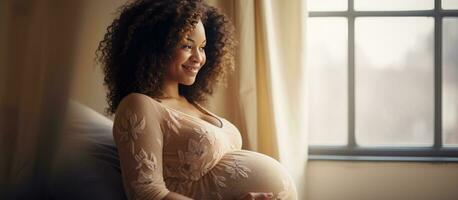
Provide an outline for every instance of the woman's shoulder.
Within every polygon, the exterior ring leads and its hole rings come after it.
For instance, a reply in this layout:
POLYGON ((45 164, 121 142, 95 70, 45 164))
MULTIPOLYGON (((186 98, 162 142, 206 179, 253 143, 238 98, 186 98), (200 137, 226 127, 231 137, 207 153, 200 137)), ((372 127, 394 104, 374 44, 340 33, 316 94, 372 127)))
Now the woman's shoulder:
POLYGON ((138 93, 130 93, 123 98, 118 106, 117 111, 117 112, 121 110, 127 110, 143 112, 151 112, 158 111, 162 110, 161 107, 157 101, 150 97, 144 94, 138 93))

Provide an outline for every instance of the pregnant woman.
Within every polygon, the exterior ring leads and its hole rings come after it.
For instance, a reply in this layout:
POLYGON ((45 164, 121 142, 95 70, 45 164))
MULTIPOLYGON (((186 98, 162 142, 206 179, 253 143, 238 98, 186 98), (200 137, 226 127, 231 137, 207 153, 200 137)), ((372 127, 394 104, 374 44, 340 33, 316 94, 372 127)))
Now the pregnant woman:
POLYGON ((201 106, 207 96, 212 94, 213 88, 233 67, 234 43, 232 27, 227 18, 214 8, 199 0, 137 0, 127 4, 120 9, 120 14, 109 27, 105 36, 98 49, 99 59, 103 65, 110 114, 115 114, 113 133, 119 154, 125 190, 129 199, 200 199, 204 200, 225 199, 286 199, 297 200, 295 186, 290 177, 277 161, 265 155, 251 151, 241 150, 242 142, 238 129, 228 121, 215 115, 201 106))

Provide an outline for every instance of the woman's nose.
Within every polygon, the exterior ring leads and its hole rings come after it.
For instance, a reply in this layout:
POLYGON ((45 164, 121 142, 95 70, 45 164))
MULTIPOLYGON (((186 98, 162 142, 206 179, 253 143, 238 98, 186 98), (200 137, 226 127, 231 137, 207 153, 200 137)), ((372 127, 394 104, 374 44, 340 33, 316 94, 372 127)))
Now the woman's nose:
POLYGON ((192 53, 192 58, 191 56, 192 61, 199 63, 203 61, 204 57, 204 52, 201 52, 199 48, 194 48, 193 52, 192 53))

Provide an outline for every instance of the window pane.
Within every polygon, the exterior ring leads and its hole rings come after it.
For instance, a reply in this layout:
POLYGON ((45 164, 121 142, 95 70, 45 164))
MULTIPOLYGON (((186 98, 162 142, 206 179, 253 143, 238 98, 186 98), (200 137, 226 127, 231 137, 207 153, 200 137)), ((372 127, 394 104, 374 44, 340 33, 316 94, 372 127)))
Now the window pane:
POLYGON ((442 8, 445 9, 458 9, 458 0, 442 0, 442 8))
POLYGON ((308 10, 311 11, 343 11, 347 10, 347 0, 309 0, 308 3, 308 10))
POLYGON ((443 95, 442 103, 443 109, 443 140, 444 146, 458 146, 458 59, 457 55, 458 49, 458 18, 444 18, 443 23, 443 95))
POLYGON ((434 125, 434 89, 433 80, 434 76, 433 65, 433 19, 425 17, 407 17, 401 18, 391 17, 389 18, 367 18, 357 19, 355 23, 356 79, 356 137, 358 145, 369 146, 429 146, 433 145, 434 125))
POLYGON ((347 142, 347 101, 348 94, 347 85, 347 21, 345 18, 309 18, 308 22, 307 45, 307 63, 308 85, 307 83, 309 106, 309 137, 311 145, 345 145, 347 142))
POLYGON ((379 10, 377 11, 384 10, 429 10, 434 8, 434 0, 355 0, 354 2, 355 10, 374 10, 372 11, 379 10))

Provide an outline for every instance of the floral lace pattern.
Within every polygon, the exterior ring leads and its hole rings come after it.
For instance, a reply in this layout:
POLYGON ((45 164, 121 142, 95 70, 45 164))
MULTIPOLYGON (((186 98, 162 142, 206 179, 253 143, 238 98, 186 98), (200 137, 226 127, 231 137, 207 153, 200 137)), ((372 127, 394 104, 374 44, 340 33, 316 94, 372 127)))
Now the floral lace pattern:
POLYGON ((283 186, 283 190, 280 192, 275 196, 274 195, 274 199, 279 200, 283 200, 287 199, 290 195, 288 194, 292 193, 290 191, 291 186, 289 181, 285 180, 282 181, 283 186))
MULTIPOLYGON (((120 135, 120 142, 128 143, 129 148, 129 152, 136 162, 135 170, 137 171, 137 175, 135 179, 130 183, 130 187, 133 192, 129 192, 130 199, 145 199, 149 196, 144 192, 149 190, 156 185, 160 185, 164 183, 162 177, 155 174, 158 167, 158 161, 155 155, 151 151, 149 154, 142 148, 135 154, 136 148, 135 143, 144 133, 146 125, 145 116, 138 117, 137 113, 135 113, 127 109, 123 116, 120 120, 120 126, 116 127, 114 131, 120 135)), ((157 144, 161 146, 162 144, 161 140, 156 139, 157 144)))
MULTIPOLYGON (((227 199, 238 186, 247 183, 264 182, 263 178, 252 176, 257 168, 258 163, 250 161, 250 156, 248 151, 241 152, 241 142, 240 134, 234 126, 224 121, 224 128, 212 126, 208 123, 203 123, 167 109, 155 107, 157 112, 154 116, 159 115, 158 121, 150 121, 149 116, 141 111, 133 112, 129 110, 119 114, 119 119, 115 126, 114 131, 120 143, 126 145, 125 155, 128 155, 130 160, 128 188, 129 196, 133 199, 161 199, 170 191, 198 199, 227 199), (230 152, 240 152, 234 154, 230 152), (249 181, 251 179, 256 181, 249 181)), ((294 199, 291 195, 291 183, 290 179, 283 179, 283 188, 275 189, 274 198, 279 200, 294 199)), ((243 192, 243 187, 236 191, 243 192)), ((265 174, 258 172, 256 176, 265 174)), ((278 183, 282 180, 277 180, 272 182, 278 183)))
POLYGON ((149 187, 156 184, 160 184, 162 181, 159 177, 154 175, 154 173, 157 167, 157 161, 156 157, 152 153, 149 155, 142 149, 140 149, 139 153, 135 155, 135 160, 136 160, 138 164, 136 168, 134 169, 139 170, 138 175, 136 180, 132 182, 132 186, 136 188, 140 187, 141 188, 145 187, 149 187))
POLYGON ((164 134, 164 145, 165 145, 169 144, 170 140, 170 137, 173 135, 179 136, 180 135, 180 131, 179 131, 182 127, 177 118, 179 117, 174 113, 170 112, 168 112, 168 117, 164 119, 164 124, 161 125, 161 130, 162 130, 167 133, 164 134))
POLYGON ((141 170, 143 167, 151 171, 153 171, 156 169, 157 165, 157 161, 156 157, 152 153, 149 155, 142 149, 140 149, 140 152, 136 155, 135 156, 135 160, 136 160, 138 164, 136 168, 137 170, 141 170))
POLYGON ((126 110, 125 118, 121 121, 121 126, 117 128, 117 132, 122 135, 121 136, 120 140, 124 142, 128 142, 130 146, 131 153, 134 154, 135 150, 135 142, 144 129, 146 124, 144 117, 143 117, 139 120, 136 114, 129 110, 126 110))
POLYGON ((233 159, 232 165, 228 165, 231 167, 227 167, 225 171, 229 174, 232 179, 248 178, 248 173, 252 171, 247 167, 242 164, 239 160, 233 159))

